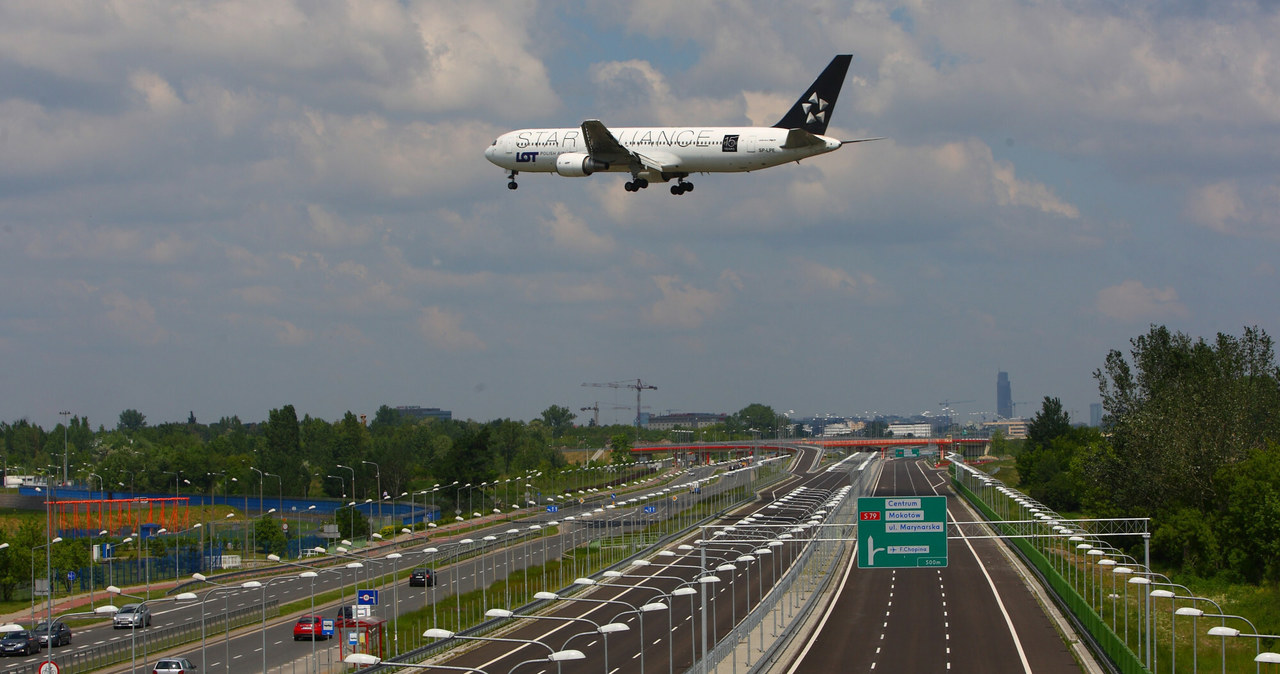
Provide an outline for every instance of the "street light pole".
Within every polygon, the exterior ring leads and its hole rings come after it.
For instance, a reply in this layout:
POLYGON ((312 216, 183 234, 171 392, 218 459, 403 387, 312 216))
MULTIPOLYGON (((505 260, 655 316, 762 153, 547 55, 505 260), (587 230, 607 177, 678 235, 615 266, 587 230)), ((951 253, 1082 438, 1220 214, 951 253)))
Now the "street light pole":
POLYGON ((352 530, 351 535, 353 540, 356 538, 355 533, 354 520, 356 495, 355 488, 355 471, 353 467, 337 464, 336 467, 348 470, 351 472, 352 479, 351 484, 351 500, 350 507, 352 508, 351 517, 352 530))
POLYGON ((70 413, 72 412, 65 410, 59 412, 59 415, 64 416, 64 451, 63 474, 63 478, 62 482, 65 486, 67 482, 68 464, 68 426, 70 413))
POLYGON ((382 493, 380 479, 380 468, 377 463, 370 461, 362 460, 362 464, 374 465, 376 473, 376 484, 378 503, 378 512, 379 526, 381 526, 383 517, 382 510, 382 493))

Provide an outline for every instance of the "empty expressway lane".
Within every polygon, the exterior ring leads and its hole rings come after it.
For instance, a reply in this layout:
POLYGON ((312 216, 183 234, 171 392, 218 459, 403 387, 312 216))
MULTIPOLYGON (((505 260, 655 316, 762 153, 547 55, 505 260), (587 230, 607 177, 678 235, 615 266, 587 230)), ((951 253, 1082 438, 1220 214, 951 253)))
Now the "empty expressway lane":
MULTIPOLYGON (((1083 670, 1048 616, 993 539, 957 539, 959 527, 949 527, 948 566, 940 569, 858 569, 851 557, 836 599, 802 653, 792 664, 788 672, 958 672, 1058 674, 1077 673, 1083 670)), ((886 463, 873 496, 947 495, 949 521, 974 519, 947 489, 948 475, 923 461, 895 460, 886 463)))

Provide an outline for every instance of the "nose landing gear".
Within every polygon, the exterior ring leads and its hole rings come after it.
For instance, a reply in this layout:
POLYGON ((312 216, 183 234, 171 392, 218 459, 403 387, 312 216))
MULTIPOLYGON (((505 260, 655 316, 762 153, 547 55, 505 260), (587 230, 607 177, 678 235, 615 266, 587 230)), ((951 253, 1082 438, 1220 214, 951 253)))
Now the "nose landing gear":
POLYGON ((508 176, 509 180, 508 187, 509 190, 514 190, 518 189, 518 185, 515 178, 518 173, 516 170, 512 170, 508 176))

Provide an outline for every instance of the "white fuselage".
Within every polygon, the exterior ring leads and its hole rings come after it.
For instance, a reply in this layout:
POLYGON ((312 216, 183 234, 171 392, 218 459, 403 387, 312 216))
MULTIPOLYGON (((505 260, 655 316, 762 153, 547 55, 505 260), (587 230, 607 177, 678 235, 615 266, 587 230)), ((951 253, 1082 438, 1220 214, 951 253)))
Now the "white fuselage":
MULTIPOLYGON (((833 151, 842 146, 840 141, 823 136, 817 136, 822 142, 789 149, 782 148, 789 130, 773 127, 638 127, 634 128, 611 128, 610 132, 625 149, 661 162, 662 172, 682 174, 749 171, 763 169, 833 151)), ((503 168, 520 172, 557 172, 557 158, 564 153, 588 153, 582 130, 577 128, 518 129, 499 136, 484 154, 489 161, 503 168)), ((637 172, 645 168, 628 162, 611 162, 606 170, 612 172, 637 172)))

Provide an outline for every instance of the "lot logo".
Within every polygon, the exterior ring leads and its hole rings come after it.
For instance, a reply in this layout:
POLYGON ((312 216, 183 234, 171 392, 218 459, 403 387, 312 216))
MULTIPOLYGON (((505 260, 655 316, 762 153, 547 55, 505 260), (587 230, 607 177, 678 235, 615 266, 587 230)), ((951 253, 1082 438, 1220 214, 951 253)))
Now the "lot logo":
POLYGON ((726 134, 723 139, 722 144, 722 152, 737 152, 739 138, 739 134, 726 134))
POLYGON ((539 152, 520 152, 516 154, 516 163, 528 163, 535 162, 539 152))

